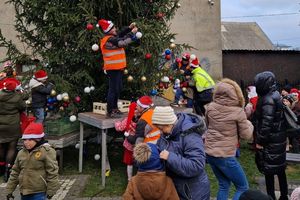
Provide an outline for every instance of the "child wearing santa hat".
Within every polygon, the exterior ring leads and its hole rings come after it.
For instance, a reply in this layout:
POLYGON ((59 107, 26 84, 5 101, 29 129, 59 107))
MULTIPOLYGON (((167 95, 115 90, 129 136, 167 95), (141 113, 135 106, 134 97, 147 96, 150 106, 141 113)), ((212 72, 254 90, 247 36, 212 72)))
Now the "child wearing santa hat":
POLYGON ((135 135, 130 135, 126 138, 130 143, 134 145, 134 144, 142 142, 148 142, 156 144, 157 141, 160 137, 160 133, 159 129, 152 124, 152 117, 154 109, 154 105, 152 100, 151 97, 147 96, 141 96, 137 101, 137 105, 136 109, 137 111, 137 115, 140 116, 137 123, 136 127, 136 131, 135 135))
POLYGON ((205 108, 204 106, 212 101, 213 91, 215 84, 214 80, 211 77, 200 65, 200 64, 196 55, 192 54, 190 57, 191 61, 190 64, 192 71, 192 78, 194 82, 194 107, 197 114, 200 115, 204 116, 205 114, 205 108))
POLYGON ((47 142, 44 138, 45 134, 44 135, 43 124, 39 123, 32 122, 25 130, 22 137, 24 145, 23 149, 20 150, 17 156, 11 172, 9 180, 6 187, 7 197, 9 199, 14 197, 12 195, 18 184, 20 191, 22 199, 34 199, 45 200, 46 198, 51 199, 55 194, 59 186, 58 177, 58 164, 56 158, 56 152, 47 142))
POLYGON ((132 102, 129 107, 129 111, 128 116, 121 121, 119 121, 115 122, 115 127, 116 131, 125 131, 124 133, 125 139, 123 143, 124 148, 123 163, 127 165, 127 173, 128 181, 131 180, 133 172, 133 146, 132 144, 128 142, 127 138, 129 135, 133 136, 135 135, 136 123, 136 118, 135 114, 136 106, 137 106, 136 102, 132 102))
POLYGON ((113 118, 120 117, 121 113, 118 109, 117 103, 123 86, 122 83, 123 72, 126 67, 126 56, 124 48, 137 39, 136 34, 138 30, 135 23, 131 23, 128 27, 123 28, 118 34, 116 27, 110 20, 100 19, 98 23, 105 35, 100 42, 100 46, 104 62, 103 70, 107 74, 108 78, 108 83, 109 87, 107 97, 107 116, 113 118))
POLYGON ((29 86, 31 90, 32 102, 32 106, 34 114, 36 118, 36 122, 41 123, 45 122, 44 121, 45 116, 45 112, 44 110, 46 106, 47 102, 47 96, 50 95, 52 88, 53 90, 54 85, 50 82, 47 81, 48 77, 47 72, 43 70, 37 70, 34 74, 33 78, 29 81, 29 86))

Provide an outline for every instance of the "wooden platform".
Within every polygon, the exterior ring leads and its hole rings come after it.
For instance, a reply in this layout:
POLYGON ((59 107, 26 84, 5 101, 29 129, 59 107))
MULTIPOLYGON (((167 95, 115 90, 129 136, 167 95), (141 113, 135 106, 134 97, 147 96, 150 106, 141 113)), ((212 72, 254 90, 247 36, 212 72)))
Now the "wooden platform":
POLYGON ((116 121, 119 121, 127 116, 127 113, 123 114, 120 118, 108 118, 108 117, 104 115, 98 114, 91 112, 86 112, 84 113, 79 113, 78 115, 78 119, 79 121, 93 126, 102 129, 113 128, 116 121))

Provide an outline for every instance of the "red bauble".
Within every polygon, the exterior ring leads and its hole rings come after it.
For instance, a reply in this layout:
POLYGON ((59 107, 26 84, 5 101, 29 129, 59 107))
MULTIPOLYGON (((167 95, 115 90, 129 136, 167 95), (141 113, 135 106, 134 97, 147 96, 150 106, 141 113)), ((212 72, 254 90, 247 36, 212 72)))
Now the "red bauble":
POLYGON ((176 63, 181 63, 182 59, 180 58, 176 58, 175 62, 176 60, 176 63))
POLYGON ((172 81, 174 80, 172 76, 169 76, 169 80, 172 81))
POLYGON ((164 88, 164 85, 161 81, 159 84, 159 88, 161 89, 164 88))
POLYGON ((79 103, 81 100, 80 96, 76 96, 74 99, 74 102, 79 103))
POLYGON ((171 55, 165 55, 165 59, 168 60, 170 60, 171 59, 171 55))
POLYGON ((66 108, 67 107, 69 106, 69 103, 67 102, 65 102, 61 105, 66 108))
POLYGON ((152 57, 151 53, 148 53, 145 55, 145 59, 150 59, 152 57))
POLYGON ((94 26, 90 23, 88 23, 86 27, 87 30, 93 30, 94 28, 94 26))
POLYGON ((156 15, 156 16, 158 19, 162 19, 165 15, 164 13, 160 12, 159 11, 156 15))

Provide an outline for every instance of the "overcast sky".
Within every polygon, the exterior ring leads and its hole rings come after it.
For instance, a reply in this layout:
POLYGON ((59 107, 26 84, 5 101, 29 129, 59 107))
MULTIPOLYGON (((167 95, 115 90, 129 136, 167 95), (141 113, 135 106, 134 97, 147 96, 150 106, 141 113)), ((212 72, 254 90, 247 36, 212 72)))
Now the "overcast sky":
POLYGON ((292 48, 300 47, 300 0, 221 0, 221 11, 222 21, 234 21, 257 22, 258 24, 274 44, 284 44, 294 47, 292 48), (271 15, 273 16, 250 17, 246 17, 255 15, 271 15), (234 18, 227 18, 232 17, 234 18))

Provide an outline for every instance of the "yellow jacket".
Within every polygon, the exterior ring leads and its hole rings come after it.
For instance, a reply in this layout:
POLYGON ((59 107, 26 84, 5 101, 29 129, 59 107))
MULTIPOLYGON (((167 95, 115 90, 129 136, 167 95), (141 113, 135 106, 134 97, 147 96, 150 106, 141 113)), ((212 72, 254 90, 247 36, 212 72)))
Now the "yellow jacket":
POLYGON ((215 84, 214 80, 211 77, 205 70, 200 67, 196 67, 192 72, 192 77, 195 83, 196 88, 198 92, 203 92, 205 90, 214 88, 215 84))

